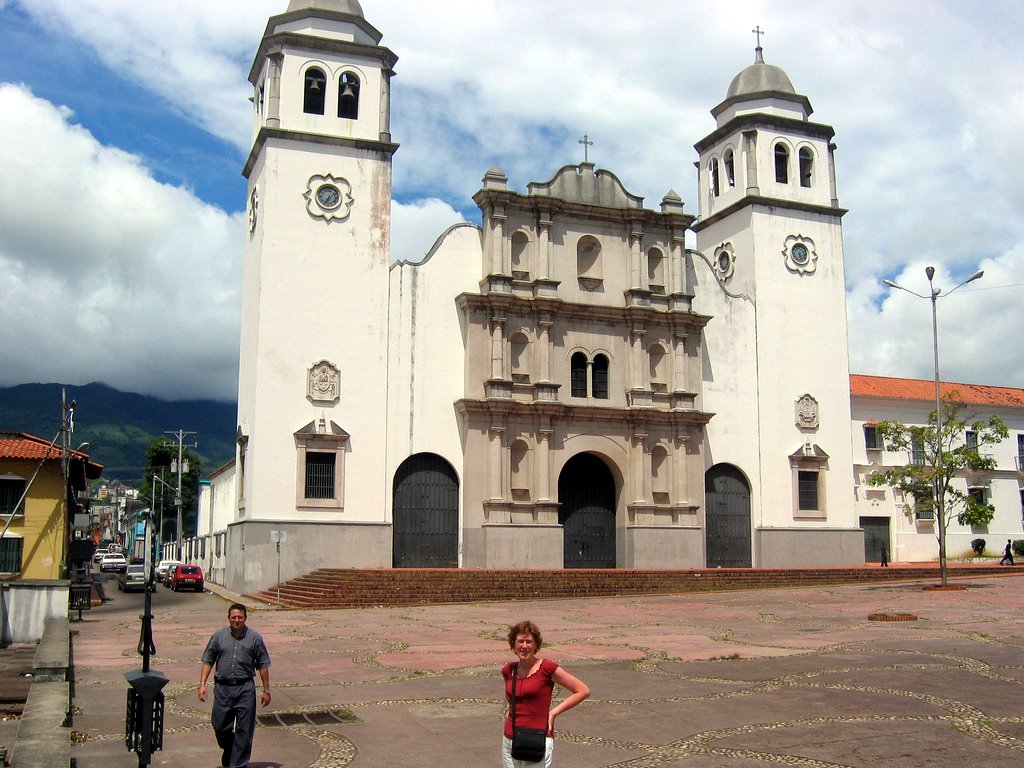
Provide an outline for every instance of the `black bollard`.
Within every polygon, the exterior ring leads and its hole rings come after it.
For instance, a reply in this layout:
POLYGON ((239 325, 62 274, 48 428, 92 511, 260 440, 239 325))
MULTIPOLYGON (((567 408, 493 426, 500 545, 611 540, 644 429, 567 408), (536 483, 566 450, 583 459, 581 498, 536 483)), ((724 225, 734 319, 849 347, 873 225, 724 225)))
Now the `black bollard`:
POLYGON ((133 670, 124 674, 131 687, 128 693, 126 716, 126 747, 138 755, 138 766, 142 768, 149 765, 152 752, 162 750, 164 697, 161 690, 169 681, 165 675, 158 671, 133 670))

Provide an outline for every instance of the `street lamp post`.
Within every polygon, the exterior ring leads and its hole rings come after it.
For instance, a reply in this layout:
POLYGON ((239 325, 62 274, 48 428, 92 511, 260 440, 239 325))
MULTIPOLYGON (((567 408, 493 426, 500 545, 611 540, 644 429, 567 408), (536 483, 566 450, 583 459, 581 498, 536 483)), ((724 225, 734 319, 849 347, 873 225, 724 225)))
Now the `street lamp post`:
POLYGON ((934 286, 935 267, 928 266, 925 271, 929 284, 929 296, 925 296, 899 285, 891 280, 883 280, 886 286, 907 292, 917 297, 930 299, 931 305, 934 379, 935 395, 935 468, 933 490, 939 529, 938 536, 941 585, 947 586, 945 501, 944 454, 942 443, 942 413, 937 324, 937 301, 940 295, 948 296, 963 286, 984 276, 984 271, 978 271, 943 295, 941 289, 934 286))

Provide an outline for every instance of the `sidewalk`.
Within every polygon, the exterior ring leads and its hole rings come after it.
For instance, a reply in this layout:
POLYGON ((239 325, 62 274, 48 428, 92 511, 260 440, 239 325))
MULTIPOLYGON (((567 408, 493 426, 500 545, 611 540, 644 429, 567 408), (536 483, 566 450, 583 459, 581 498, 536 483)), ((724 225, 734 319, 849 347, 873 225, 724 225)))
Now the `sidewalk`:
MULTIPOLYGON (((767 763, 824 768, 996 765, 1024 754, 1024 723, 1019 702, 1024 689, 1024 582, 1014 577, 967 580, 965 591, 923 591, 919 583, 560 601, 303 612, 250 609, 249 624, 263 634, 271 652, 273 701, 256 733, 252 768, 433 768, 439 764, 497 767, 503 709, 498 669, 510 656, 504 637, 508 623, 530 617, 544 631, 544 655, 560 662, 591 686, 592 699, 558 720, 556 747, 558 768, 603 766, 711 768, 751 768, 767 763), (917 614, 917 621, 867 621, 869 613, 917 614), (347 710, 357 721, 338 722, 347 710)), ((83 740, 72 749, 78 768, 136 767, 138 758, 124 748, 125 671, 137 668, 138 612, 108 610, 116 601, 92 612, 74 640, 77 712, 73 727, 83 740)), ((230 594, 206 594, 170 607, 155 600, 155 668, 168 675, 165 748, 154 754, 152 766, 213 768, 220 757, 208 722, 209 706, 197 700, 198 657, 211 631, 225 624, 230 594)))

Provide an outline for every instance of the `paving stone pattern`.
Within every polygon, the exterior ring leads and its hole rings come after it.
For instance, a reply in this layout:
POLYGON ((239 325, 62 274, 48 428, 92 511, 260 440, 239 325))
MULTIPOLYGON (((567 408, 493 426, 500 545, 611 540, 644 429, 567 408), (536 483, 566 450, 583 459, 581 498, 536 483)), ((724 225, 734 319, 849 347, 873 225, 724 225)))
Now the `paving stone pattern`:
MULTIPOLYGON (((1024 760, 1024 580, 1013 577, 965 580, 966 591, 932 592, 915 583, 608 598, 312 611, 251 610, 249 624, 263 633, 271 652, 274 699, 257 728, 251 768, 432 768, 439 764, 498 767, 503 707, 498 669, 510 656, 504 637, 508 623, 529 617, 542 627, 545 643, 541 655, 557 660, 589 684, 593 698, 558 720, 555 763, 561 768, 612 766, 619 768, 751 768, 775 764, 816 768, 992 766, 1024 760), (916 614, 917 621, 868 621, 872 613, 916 614)), ((138 620, 123 612, 103 618, 109 604, 94 610, 75 636, 77 768, 113 768, 138 765, 123 743, 124 672, 137 667, 138 620)), ((205 593, 183 607, 155 605, 156 668, 168 675, 165 750, 154 755, 153 766, 216 767, 219 755, 208 723, 209 705, 197 700, 198 657, 210 632, 225 623, 226 603, 219 595, 205 593)))

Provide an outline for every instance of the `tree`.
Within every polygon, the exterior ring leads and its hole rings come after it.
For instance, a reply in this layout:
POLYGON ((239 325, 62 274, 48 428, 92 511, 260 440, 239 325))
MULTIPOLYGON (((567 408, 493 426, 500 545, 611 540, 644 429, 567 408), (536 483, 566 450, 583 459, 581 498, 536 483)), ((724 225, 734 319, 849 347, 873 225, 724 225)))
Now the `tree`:
MULTIPOLYGON (((161 507, 164 511, 158 532, 161 542, 176 539, 177 519, 174 490, 177 484, 177 474, 171 467, 176 464, 178 456, 178 444, 165 438, 153 438, 146 451, 145 483, 140 490, 140 496, 148 500, 155 499, 154 512, 158 520, 161 507), (155 473, 158 479, 155 485, 155 497, 152 478, 155 473)), ((183 465, 188 467, 182 474, 182 536, 194 534, 198 508, 199 481, 201 470, 201 459, 190 448, 183 448, 183 465)))
POLYGON ((930 413, 928 426, 911 426, 895 421, 884 421, 875 427, 884 441, 885 449, 892 452, 907 451, 911 459, 908 464, 877 471, 867 479, 870 486, 889 486, 902 492, 905 498, 913 498, 913 503, 904 504, 904 512, 909 517, 931 512, 936 520, 941 580, 943 586, 947 585, 946 532, 953 517, 961 525, 986 525, 993 519, 995 509, 954 484, 953 480, 968 473, 990 472, 996 468, 996 461, 981 452, 985 447, 997 444, 1008 437, 1008 428, 998 416, 971 421, 975 415, 966 412, 964 403, 957 401, 957 392, 950 392, 942 401, 941 429, 936 430, 936 411, 930 413))

